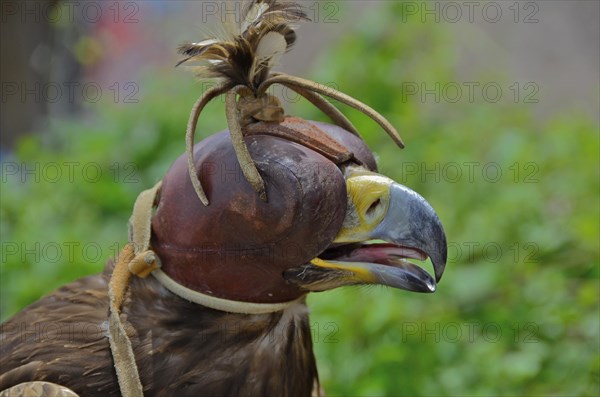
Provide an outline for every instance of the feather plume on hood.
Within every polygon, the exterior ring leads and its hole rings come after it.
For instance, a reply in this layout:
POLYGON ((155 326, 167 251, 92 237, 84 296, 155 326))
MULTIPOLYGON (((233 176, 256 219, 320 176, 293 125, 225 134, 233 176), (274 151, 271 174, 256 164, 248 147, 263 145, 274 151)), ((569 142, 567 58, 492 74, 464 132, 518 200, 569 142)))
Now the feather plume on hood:
POLYGON ((278 64, 280 57, 292 47, 296 40, 294 23, 310 20, 300 5, 296 3, 279 3, 275 0, 253 0, 245 6, 241 16, 237 21, 224 21, 225 37, 219 38, 215 37, 206 39, 197 43, 183 43, 177 51, 185 57, 178 62, 177 66, 186 63, 196 62, 200 64, 193 67, 198 77, 222 79, 229 86, 243 85, 254 91, 268 78, 271 68, 278 64))
POLYGON ((267 201, 266 186, 244 141, 244 128, 256 122, 282 123, 285 119, 285 112, 279 99, 266 91, 274 84, 285 86, 305 98, 333 120, 336 124, 358 136, 358 132, 344 114, 323 97, 328 97, 339 101, 364 113, 380 125, 400 147, 405 146, 396 130, 384 117, 368 106, 347 95, 320 84, 283 73, 271 73, 271 69, 276 65, 283 54, 290 50, 296 40, 295 23, 310 20, 300 4, 293 2, 280 3, 276 0, 253 0, 244 2, 245 6, 236 20, 225 18, 222 25, 223 34, 214 34, 198 43, 185 43, 177 49, 183 57, 178 64, 195 63, 192 68, 200 79, 220 79, 218 85, 204 92, 192 109, 186 132, 186 148, 189 174, 196 193, 204 205, 210 204, 194 168, 193 146, 196 127, 200 113, 211 100, 221 95, 226 95, 225 106, 227 121, 235 151, 245 177, 262 200, 267 201))

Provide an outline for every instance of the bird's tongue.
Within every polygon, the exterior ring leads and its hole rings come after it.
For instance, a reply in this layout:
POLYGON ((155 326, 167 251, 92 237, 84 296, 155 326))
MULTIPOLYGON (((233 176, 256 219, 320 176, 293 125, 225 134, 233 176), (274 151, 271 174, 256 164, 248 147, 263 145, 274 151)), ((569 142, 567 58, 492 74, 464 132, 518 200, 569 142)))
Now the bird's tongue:
POLYGON ((352 251, 346 252, 341 255, 336 257, 336 260, 355 262, 367 262, 376 263, 394 266, 397 264, 399 258, 409 258, 422 261, 427 259, 427 255, 421 251, 414 248, 395 245, 393 244, 365 244, 353 249, 352 251))

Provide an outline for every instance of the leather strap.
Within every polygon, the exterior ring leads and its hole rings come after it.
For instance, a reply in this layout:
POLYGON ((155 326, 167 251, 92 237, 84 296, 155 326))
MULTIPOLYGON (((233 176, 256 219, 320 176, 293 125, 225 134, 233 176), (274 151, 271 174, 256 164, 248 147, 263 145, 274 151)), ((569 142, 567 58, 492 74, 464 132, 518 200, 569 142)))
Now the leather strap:
POLYGON ((313 150, 327 158, 334 163, 338 165, 353 159, 354 155, 349 149, 332 139, 321 129, 305 120, 294 117, 286 117, 284 121, 280 123, 261 122, 248 125, 243 130, 244 136, 263 135, 268 135, 277 137, 291 141, 313 150))

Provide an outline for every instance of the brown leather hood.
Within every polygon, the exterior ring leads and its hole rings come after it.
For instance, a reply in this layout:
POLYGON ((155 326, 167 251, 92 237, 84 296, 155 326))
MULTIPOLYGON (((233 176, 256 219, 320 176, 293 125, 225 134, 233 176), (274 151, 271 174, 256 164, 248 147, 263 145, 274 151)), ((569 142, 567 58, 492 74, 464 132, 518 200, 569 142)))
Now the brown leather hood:
POLYGON ((265 303, 290 301, 304 293, 283 279, 283 271, 307 262, 317 256, 331 244, 339 231, 345 216, 347 204, 345 181, 338 165, 348 161, 360 163, 372 169, 376 166, 373 156, 361 139, 338 127, 288 117, 282 124, 261 123, 253 124, 245 134, 246 144, 267 187, 268 202, 263 202, 245 179, 226 130, 214 135, 197 144, 194 151, 196 169, 211 205, 205 207, 197 197, 187 172, 185 155, 177 159, 163 180, 158 207, 152 221, 153 235, 151 245, 161 259, 164 272, 183 285, 200 292, 232 300, 265 303))

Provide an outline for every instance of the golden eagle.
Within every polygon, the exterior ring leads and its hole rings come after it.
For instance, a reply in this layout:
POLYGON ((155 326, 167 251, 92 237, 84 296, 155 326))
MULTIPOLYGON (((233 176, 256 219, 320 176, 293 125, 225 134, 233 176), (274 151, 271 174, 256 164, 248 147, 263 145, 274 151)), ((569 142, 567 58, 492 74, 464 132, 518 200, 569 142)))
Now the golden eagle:
POLYGON ((331 96, 360 110, 378 122, 401 146, 402 142, 393 127, 374 110, 349 97, 298 78, 270 72, 277 59, 295 42, 294 23, 307 18, 299 6, 268 0, 251 1, 240 20, 222 36, 183 45, 179 50, 185 57, 180 63, 199 62, 199 76, 219 79, 220 84, 202 96, 193 109, 188 128, 188 152, 176 160, 160 184, 141 194, 135 205, 130 225, 130 242, 116 260, 109 261, 103 273, 84 278, 63 287, 24 309, 2 325, 0 356, 0 396, 302 396, 321 395, 305 299, 308 293, 350 285, 377 284, 419 292, 434 292, 446 264, 446 237, 435 211, 419 194, 378 173, 375 158, 350 122, 322 96, 331 96), (265 90, 275 82, 293 88, 332 118, 336 125, 285 116, 279 101, 265 90), (200 111, 209 100, 226 93, 229 130, 214 135, 193 146, 193 136, 200 111), (429 257, 434 266, 434 277, 407 259, 425 260, 429 257))

